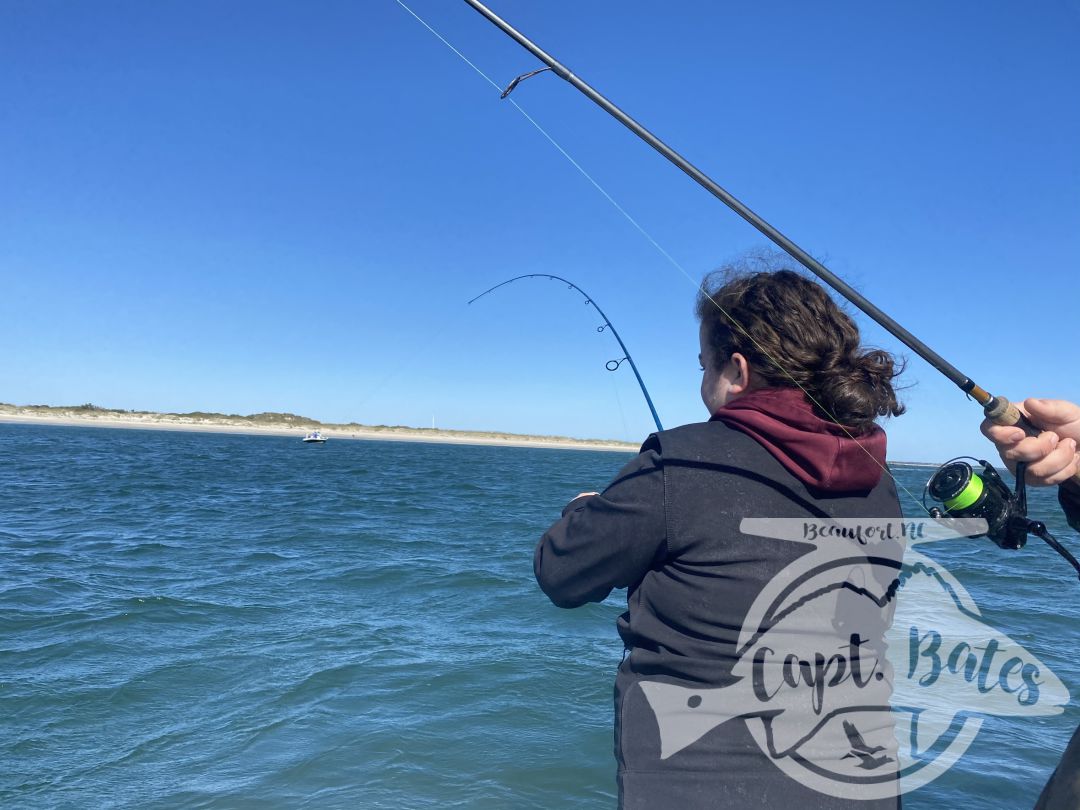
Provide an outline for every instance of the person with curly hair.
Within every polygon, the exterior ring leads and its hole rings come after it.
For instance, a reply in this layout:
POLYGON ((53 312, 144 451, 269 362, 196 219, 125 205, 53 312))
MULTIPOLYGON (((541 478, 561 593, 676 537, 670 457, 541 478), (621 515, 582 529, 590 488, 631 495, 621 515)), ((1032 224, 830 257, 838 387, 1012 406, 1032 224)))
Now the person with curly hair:
MULTIPOLYGON (((540 539, 533 558, 536 580, 554 604, 567 609, 604 600, 615 588, 627 588, 627 608, 616 624, 626 650, 615 685, 615 747, 620 808, 792 807, 877 809, 898 807, 899 795, 870 801, 813 790, 782 772, 742 719, 723 722, 674 754, 663 755, 657 717, 642 686, 657 682, 702 689, 724 687, 739 679, 731 672, 739 660, 739 635, 754 600, 778 573, 808 551, 806 544, 745 534, 739 529, 742 518, 901 518, 897 493, 886 467, 886 435, 877 420, 904 413, 892 382, 902 369, 887 352, 862 346, 857 326, 820 285, 791 270, 727 271, 706 277, 696 303, 700 342, 701 394, 709 419, 649 435, 638 454, 601 493, 582 493, 566 506, 561 517, 540 539)), ((864 729, 845 722, 849 741, 836 755, 896 774, 895 740, 873 747, 863 740, 864 729)), ((885 710, 879 739, 893 739, 893 722, 885 710)), ((884 641, 863 639, 881 651, 884 641)), ((694 708, 702 699, 691 695, 687 705, 694 708)))

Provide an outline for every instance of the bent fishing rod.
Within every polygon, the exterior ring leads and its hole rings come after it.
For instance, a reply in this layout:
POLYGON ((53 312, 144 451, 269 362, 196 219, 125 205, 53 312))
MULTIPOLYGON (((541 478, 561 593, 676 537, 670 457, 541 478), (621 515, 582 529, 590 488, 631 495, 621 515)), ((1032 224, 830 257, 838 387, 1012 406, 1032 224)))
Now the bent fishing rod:
POLYGON ((630 353, 611 321, 591 296, 575 284, 567 279, 551 274, 536 273, 518 276, 502 282, 484 291, 467 302, 470 306, 475 301, 504 286, 523 279, 536 278, 545 278, 562 282, 582 295, 587 305, 591 305, 605 322, 602 326, 597 327, 597 331, 602 333, 605 329, 609 329, 624 355, 622 359, 608 361, 605 367, 610 371, 616 371, 624 360, 628 362, 647 403, 658 431, 663 431, 662 424, 646 386, 630 353))
MULTIPOLYGON (((516 77, 501 95, 504 99, 524 80, 548 70, 566 81, 648 144, 707 191, 726 205, 794 259, 840 294, 941 373, 970 397, 983 406, 984 413, 994 424, 1021 427, 1029 436, 1037 436, 1040 432, 1013 403, 1004 397, 993 395, 981 387, 782 233, 574 73, 478 0, 464 1, 547 66, 516 77)), ((1075 486, 1080 486, 1080 471, 1069 481, 1075 486)))

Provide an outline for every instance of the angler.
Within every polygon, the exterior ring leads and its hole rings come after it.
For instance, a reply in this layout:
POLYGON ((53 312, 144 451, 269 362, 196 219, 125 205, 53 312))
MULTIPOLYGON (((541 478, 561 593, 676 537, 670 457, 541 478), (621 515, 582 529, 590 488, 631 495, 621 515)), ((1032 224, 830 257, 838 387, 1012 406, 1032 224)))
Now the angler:
MULTIPOLYGON (((627 588, 627 610, 617 624, 627 651, 616 676, 615 743, 621 808, 698 808, 797 803, 808 808, 879 810, 898 807, 898 776, 893 721, 888 709, 889 681, 873 678, 870 691, 820 682, 831 715, 876 706, 857 721, 859 735, 892 754, 876 758, 872 785, 849 782, 856 762, 826 742, 840 724, 822 725, 810 701, 794 700, 784 713, 786 728, 809 729, 779 751, 755 742, 749 721, 722 722, 700 712, 692 694, 679 714, 654 706, 649 691, 662 686, 715 691, 742 679, 733 672, 748 651, 740 648, 740 634, 753 602, 806 551, 804 545, 743 534, 739 526, 743 517, 832 518, 902 518, 896 490, 885 471, 886 437, 876 419, 904 412, 891 385, 898 369, 886 353, 861 347, 857 327, 820 285, 790 270, 713 276, 698 299, 702 399, 709 420, 655 433, 602 493, 583 493, 569 503, 536 547, 533 570, 540 585, 554 603, 566 609, 605 599, 614 588, 627 588), (831 792, 780 772, 796 759, 836 776, 831 792), (665 744, 671 730, 693 744, 665 744), (712 723, 698 740, 693 729, 700 723, 712 723)), ((791 643, 769 643, 782 653, 760 663, 760 682, 781 683, 790 652, 798 661, 820 650, 848 648, 851 672, 874 673, 894 603, 859 599, 855 629, 827 618, 839 615, 845 592, 837 586, 788 616, 769 635, 791 643), (852 634, 865 641, 851 648, 852 634)), ((890 545, 898 565, 903 544, 890 545)))

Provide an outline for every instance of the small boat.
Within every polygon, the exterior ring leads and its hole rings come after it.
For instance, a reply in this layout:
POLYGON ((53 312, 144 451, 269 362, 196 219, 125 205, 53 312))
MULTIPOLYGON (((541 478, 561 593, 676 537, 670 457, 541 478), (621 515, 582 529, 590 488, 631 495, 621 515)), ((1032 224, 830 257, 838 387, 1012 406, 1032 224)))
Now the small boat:
POLYGON ((324 443, 328 440, 322 435, 320 431, 316 430, 304 436, 302 441, 305 443, 320 444, 324 443))

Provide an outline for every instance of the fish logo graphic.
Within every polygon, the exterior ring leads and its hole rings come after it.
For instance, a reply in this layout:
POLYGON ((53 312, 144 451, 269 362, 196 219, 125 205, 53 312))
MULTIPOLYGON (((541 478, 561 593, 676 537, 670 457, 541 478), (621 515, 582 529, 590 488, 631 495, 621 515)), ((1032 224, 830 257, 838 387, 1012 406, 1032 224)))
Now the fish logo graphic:
POLYGON ((658 681, 638 682, 659 724, 661 759, 672 758, 722 724, 741 717, 761 749, 789 776, 822 793, 845 798, 886 798, 923 786, 953 765, 970 745, 986 717, 1059 714, 1071 697, 1061 681, 1035 656, 1001 632, 983 622, 975 601, 959 582, 939 564, 908 546, 963 535, 970 527, 948 528, 949 520, 915 530, 896 521, 833 521, 829 530, 807 532, 802 521, 745 520, 742 532, 806 543, 813 549, 778 573, 756 597, 741 630, 732 684, 715 688, 696 688, 658 681))

